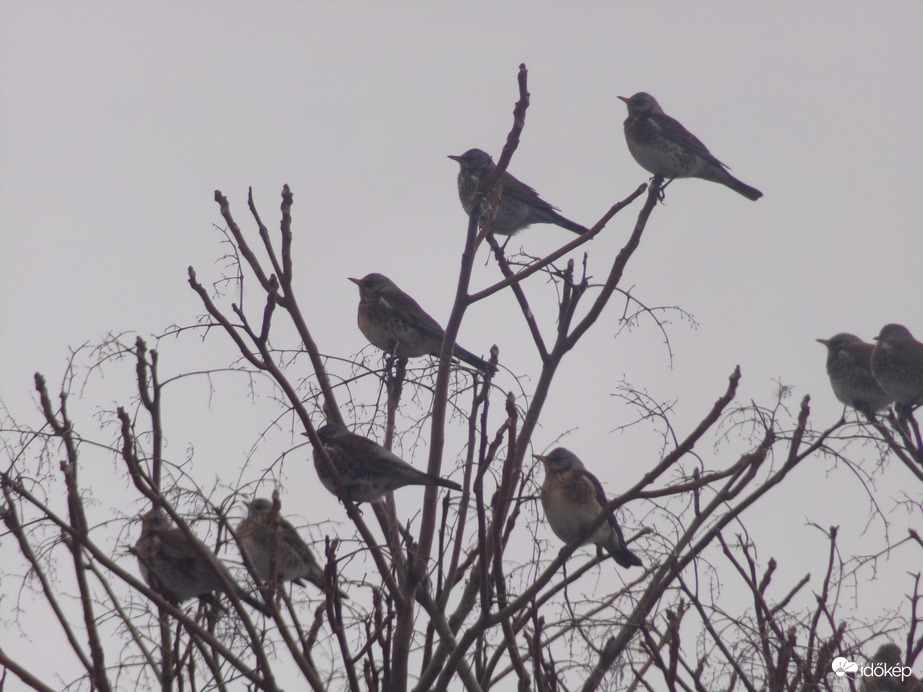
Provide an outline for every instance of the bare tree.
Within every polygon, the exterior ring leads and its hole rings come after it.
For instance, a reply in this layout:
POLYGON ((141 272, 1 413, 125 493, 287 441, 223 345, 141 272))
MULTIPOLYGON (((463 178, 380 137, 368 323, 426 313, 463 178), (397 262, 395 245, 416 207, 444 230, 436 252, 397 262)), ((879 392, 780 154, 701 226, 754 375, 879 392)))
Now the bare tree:
MULTIPOLYGON (((251 481, 225 479, 211 487, 164 453, 164 385, 203 374, 164 375, 157 349, 113 335, 91 352, 91 372, 133 364, 134 396, 116 409, 99 413, 109 441, 86 438, 69 416, 69 395, 79 389, 77 353, 55 403, 41 374, 34 379, 43 423, 33 428, 8 419, 3 426, 7 461, 0 477, 5 541, 16 544, 24 571, 5 561, 0 570, 4 601, 40 602, 41 612, 21 605, 15 618, 52 617, 80 668, 71 676, 51 664, 31 668, 0 650, 3 672, 33 689, 281 690, 283 677, 318 690, 674 690, 842 690, 831 665, 836 657, 856 657, 881 634, 901 642, 909 666, 921 652, 919 571, 909 570, 904 606, 867 623, 843 615, 845 592, 873 579, 880 555, 842 555, 835 526, 822 528, 828 550, 805 557, 805 575, 790 583, 778 583, 776 559, 761 560, 751 537, 747 509, 772 501, 794 470, 810 459, 831 458, 865 482, 873 509, 879 500, 861 457, 870 445, 880 460, 896 458, 912 484, 905 503, 918 514, 923 466, 919 431, 911 408, 885 419, 846 417, 824 431, 812 429, 808 396, 789 412, 783 391, 771 405, 735 404, 740 370, 715 387, 714 404, 690 430, 675 430, 669 408, 628 387, 620 394, 664 437, 663 455, 633 486, 621 489, 582 537, 548 553, 534 531, 542 516, 529 461, 535 432, 561 363, 604 312, 621 306, 623 323, 644 320, 665 331, 657 313, 621 286, 623 275, 663 194, 663 180, 655 178, 610 207, 594 226, 546 257, 509 256, 476 212, 469 220, 453 306, 435 368, 399 357, 325 355, 313 336, 293 284, 293 194, 284 187, 279 235, 269 231, 250 197, 256 236, 242 230, 222 193, 214 194, 226 227, 230 271, 209 289, 190 266, 189 283, 206 311, 195 327, 170 329, 169 336, 218 332, 240 352, 231 369, 268 386, 279 403, 279 418, 266 423, 267 434, 285 420, 292 432, 304 433, 337 487, 343 483, 316 430, 327 421, 369 431, 386 447, 416 436, 428 442, 427 473, 456 475, 464 490, 451 496, 427 486, 419 516, 407 517, 390 496, 363 512, 349 499, 342 500, 353 534, 328 535, 324 543, 325 588, 319 600, 263 580, 244 551, 231 572, 214 556, 238 555, 231 508, 251 496, 251 481), (94 526, 87 519, 88 503, 99 502, 81 482, 82 468, 103 450, 135 496, 166 514, 215 577, 214 597, 183 603, 136 575, 133 516, 94 526), (510 369, 496 376, 454 364, 453 345, 469 306, 512 291, 542 365, 529 386, 510 369), (574 554, 611 512, 618 512, 630 544, 644 555, 644 568, 616 572, 603 554, 581 561, 574 554), (629 239, 613 258, 577 256, 582 245, 634 209, 629 239), (559 299, 554 325, 540 323, 525 280, 538 273, 554 285, 559 299), (500 276, 494 284, 473 291, 469 283, 479 243, 487 243, 500 276), (605 583, 586 596, 578 582, 605 569, 605 583), (519 392, 504 391, 494 380, 509 374, 519 392), (604 262, 603 281, 593 282, 590 264, 604 262), (534 539, 523 560, 522 534, 534 539), (721 440, 711 456, 696 450, 721 440)), ((471 209, 498 208, 500 179, 516 149, 529 102, 525 66, 521 66, 514 123, 493 175, 480 181, 471 209)), ((919 565, 921 538, 912 530, 906 537, 890 536, 886 550, 919 565)), ((271 520, 280 521, 279 496, 275 496, 271 520)), ((503 367, 502 353, 494 348, 490 362, 503 367)), ((278 470, 264 467, 256 475, 274 477, 278 470)))

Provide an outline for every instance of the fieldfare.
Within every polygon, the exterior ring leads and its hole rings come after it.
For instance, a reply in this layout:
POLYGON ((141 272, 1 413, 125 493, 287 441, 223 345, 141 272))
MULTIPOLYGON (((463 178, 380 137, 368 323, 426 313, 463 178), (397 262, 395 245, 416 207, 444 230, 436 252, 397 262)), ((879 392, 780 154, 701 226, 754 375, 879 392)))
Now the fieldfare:
POLYGON ((666 115, 653 97, 645 92, 639 92, 629 98, 619 96, 627 105, 629 114, 624 123, 624 131, 629 151, 638 163, 649 172, 670 179, 674 178, 695 177, 723 184, 749 199, 755 201, 763 195, 760 191, 745 184, 731 175, 727 170, 727 166, 713 156, 705 146, 676 120, 666 115))
POLYGON ((906 327, 898 324, 888 324, 881 329, 871 357, 871 371, 881 388, 898 402, 912 406, 923 403, 923 343, 915 340, 906 327))
POLYGON ((175 528, 161 509, 155 508, 140 516, 142 527, 141 534, 132 551, 137 557, 141 574, 149 586, 175 605, 194 597, 213 602, 212 592, 221 590, 221 582, 210 562, 217 565, 234 588, 236 595, 251 606, 265 612, 264 607, 238 586, 222 562, 200 540, 191 541, 179 528, 175 528))
MULTIPOLYGON (((342 425, 331 423, 323 426, 317 431, 327 453, 335 467, 350 499, 353 503, 372 502, 382 499, 385 494, 406 485, 434 485, 456 490, 462 490, 460 484, 418 470, 382 446, 363 436, 352 433, 342 425)), ((314 465, 320 481, 328 491, 337 496, 336 487, 316 449, 314 455, 314 465)))
POLYGON ((873 668, 873 674, 862 678, 861 692, 923 692, 923 686, 914 674, 905 675, 909 670, 905 671, 901 655, 901 649, 895 644, 889 642, 881 645, 869 663, 873 668))
MULTIPOLYGON (((578 234, 589 232, 587 228, 568 219, 557 213, 557 208, 542 200, 534 189, 518 180, 508 172, 504 172, 499 181, 502 191, 497 212, 493 222, 493 232, 498 235, 510 236, 533 224, 540 223, 554 224, 578 234)), ((461 155, 448 155, 449 158, 459 163, 460 169, 457 180, 459 197, 464 211, 470 216, 472 212, 472 200, 480 179, 491 175, 496 167, 489 154, 479 149, 471 149, 461 155)), ((479 224, 483 225, 489 214, 487 197, 480 208, 479 224)))
MULTIPOLYGON (((275 559, 278 581, 291 581, 303 587, 306 580, 324 591, 325 587, 324 572, 309 547, 298 534, 295 528, 285 519, 279 517, 276 531, 277 553, 275 559)), ((264 581, 268 581, 271 567, 273 532, 272 501, 265 498, 258 498, 247 504, 249 514, 237 526, 237 538, 257 572, 264 581)), ((341 597, 348 598, 341 591, 341 597)))
MULTIPOLYGON (((541 489, 541 499, 547 520, 555 534, 566 544, 585 534, 587 528, 608 502, 598 479, 586 469, 578 457, 567 449, 560 447, 553 450, 546 456, 536 455, 536 459, 544 463, 545 479, 541 489)), ((613 513, 610 513, 606 521, 593 534, 586 536, 583 544, 593 543, 605 549, 621 567, 642 566, 641 560, 627 548, 622 532, 613 513)))
POLYGON ((827 348, 826 368, 834 394, 840 402, 862 411, 873 412, 889 406, 895 400, 881 388, 871 373, 870 364, 874 345, 865 342, 855 335, 847 333, 839 333, 829 339, 816 339, 827 348))
MULTIPOLYGON (((386 276, 372 272, 361 279, 351 277, 348 279, 358 285, 360 293, 358 312, 358 326, 370 343, 387 353, 402 357, 416 357, 426 355, 439 356, 445 331, 416 301, 404 292, 386 276)), ((454 356, 483 372, 488 372, 496 370, 484 360, 457 344, 454 348, 454 356)))

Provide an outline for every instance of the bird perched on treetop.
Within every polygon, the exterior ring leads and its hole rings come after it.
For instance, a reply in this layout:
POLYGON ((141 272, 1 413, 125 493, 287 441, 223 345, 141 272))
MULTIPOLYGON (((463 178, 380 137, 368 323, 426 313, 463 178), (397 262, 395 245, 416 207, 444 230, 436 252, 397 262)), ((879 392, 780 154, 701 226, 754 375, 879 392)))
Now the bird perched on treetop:
POLYGON ((871 355, 871 372, 882 389, 900 403, 912 406, 923 403, 923 343, 916 340, 905 326, 898 324, 888 324, 883 327, 875 339, 877 342, 871 355))
MULTIPOLYGON (((359 287, 360 297, 358 312, 358 326, 370 343, 389 354, 407 358, 428 355, 439 356, 445 332, 438 322, 422 309, 418 303, 383 274, 371 273, 360 279, 348 278, 359 287)), ((496 370, 484 360, 456 343, 453 355, 484 373, 496 370)))
POLYGON ((207 546, 198 540, 190 540, 184 532, 173 526, 166 514, 159 508, 155 508, 140 516, 142 523, 141 535, 131 551, 137 558, 142 576, 149 586, 174 605, 194 597, 214 602, 211 593, 222 589, 220 578, 210 562, 216 565, 231 584, 238 598, 264 613, 266 608, 239 587, 224 565, 207 546))
MULTIPOLYGON (((557 208, 542 200, 534 189, 520 181, 505 170, 499 180, 502 190, 499 205, 492 227, 495 234, 510 236, 533 224, 540 223, 554 224, 578 234, 589 232, 587 228, 568 219, 557 213, 557 208)), ((464 210, 470 216, 473 210, 472 203, 476 188, 480 180, 490 176, 497 168, 490 156, 482 150, 474 148, 461 155, 448 155, 449 158, 459 163, 460 169, 457 180, 459 197, 464 210)), ((485 199, 481 206, 478 223, 482 226, 489 214, 489 196, 490 191, 486 191, 485 199)))
MULTIPOLYGON (((545 470, 545 479, 541 489, 541 499, 548 522, 555 534, 564 542, 568 543, 584 535, 591 522, 598 517, 604 506, 608 503, 599 480, 587 470, 577 456, 563 447, 558 447, 545 456, 535 455, 536 459, 543 462, 545 470)), ((612 512, 595 532, 585 538, 583 544, 593 543, 605 549, 616 562, 623 567, 642 566, 641 560, 627 548, 622 532, 612 512)))
MULTIPOLYGON (((420 471, 387 449, 367 438, 349 431, 345 426, 329 423, 316 430, 330 459, 337 471, 349 497, 354 503, 373 502, 381 499, 387 493, 407 485, 439 486, 455 490, 463 489, 458 483, 420 471)), ((320 481, 328 491, 337 496, 336 485, 328 473, 323 460, 315 448, 314 453, 314 465, 320 481)))
POLYGON ((624 123, 625 137, 630 153, 643 168, 652 173, 669 179, 676 178, 695 177, 723 184, 754 202, 762 196, 762 192, 733 177, 727 170, 727 166, 712 155, 704 144, 674 119, 666 115, 654 97, 644 92, 639 92, 629 98, 618 96, 627 105, 629 114, 624 123))
POLYGON ((883 390, 872 375, 870 364, 874 345, 863 341, 857 336, 847 333, 839 333, 829 339, 816 339, 827 348, 826 369, 836 398, 843 403, 856 409, 872 412, 885 408, 893 402, 893 398, 883 390))
MULTIPOLYGON (((301 586, 306 585, 303 580, 307 580, 323 591, 325 587, 324 573, 311 550, 298 534, 292 524, 280 516, 275 528, 277 551, 275 558, 278 581, 291 581, 301 586)), ((272 559, 273 532, 272 501, 265 498, 258 498, 249 503, 245 503, 248 508, 248 515, 237 526, 237 536, 242 548, 247 554, 256 570, 264 581, 269 579, 272 559)), ((344 593, 340 592, 342 597, 348 598, 344 593)))

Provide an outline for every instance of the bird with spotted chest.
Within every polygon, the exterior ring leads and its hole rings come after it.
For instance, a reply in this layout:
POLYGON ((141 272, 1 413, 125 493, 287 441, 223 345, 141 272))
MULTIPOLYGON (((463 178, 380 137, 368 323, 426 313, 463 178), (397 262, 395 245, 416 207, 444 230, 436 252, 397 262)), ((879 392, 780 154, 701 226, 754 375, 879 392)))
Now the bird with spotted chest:
POLYGON ((905 326, 892 323, 884 326, 876 338, 876 343, 871 358, 871 371, 881 388, 901 404, 912 407, 923 403, 923 343, 916 340, 905 326))
MULTIPOLYGON (((590 524, 597 519, 600 513, 608 502, 599 480, 587 470, 579 458, 572 452, 559 446, 545 456, 539 455, 534 456, 545 465, 545 479, 541 489, 541 501, 549 524, 556 535, 567 544, 585 534, 590 524)), ((613 512, 591 535, 585 537, 583 545, 592 543, 604 549, 621 567, 643 566, 642 561, 628 548, 613 512)))
POLYGON ((871 373, 871 358, 874 346, 849 333, 839 333, 829 339, 816 339, 827 348, 826 369, 836 398, 843 403, 856 409, 872 412, 885 408, 893 402, 893 397, 884 391, 871 373))
POLYGON ((629 116, 624 122, 624 133, 629 150, 634 158, 645 170, 668 179, 693 177, 723 184, 753 202, 763 196, 762 192, 742 182, 729 173, 726 165, 712 155, 706 146, 676 120, 666 115, 654 97, 645 92, 639 92, 628 98, 621 96, 617 97, 627 104, 629 116))

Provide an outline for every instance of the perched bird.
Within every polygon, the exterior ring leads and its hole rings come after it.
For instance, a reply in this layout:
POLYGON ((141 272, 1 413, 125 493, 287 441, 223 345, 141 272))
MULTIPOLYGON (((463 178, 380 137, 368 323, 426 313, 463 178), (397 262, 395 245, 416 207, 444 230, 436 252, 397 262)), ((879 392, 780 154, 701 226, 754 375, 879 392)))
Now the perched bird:
POLYGON ((210 593, 221 590, 220 579, 209 562, 214 561, 231 584, 239 598, 253 607, 265 612, 264 606, 250 596, 238 586, 224 565, 207 546, 197 540, 192 541, 178 528, 174 527, 164 512, 157 507, 140 516, 142 527, 141 534, 132 551, 136 555, 142 576, 149 586, 175 605, 194 597, 214 602, 210 593))
POLYGON ((923 344, 915 339, 905 326, 897 324, 886 324, 875 338, 877 342, 871 355, 871 372, 882 389, 900 403, 912 406, 923 403, 923 344))
MULTIPOLYGON (((586 469, 578 457, 567 449, 558 446, 546 456, 536 455, 536 459, 544 463, 545 479, 541 489, 541 499, 547 520, 555 534, 566 544, 584 534, 590 523, 596 518, 608 502, 598 479, 586 469)), ((641 560, 627 548, 622 532, 613 513, 609 513, 606 521, 592 534, 585 538, 584 544, 592 543, 605 549, 621 567, 642 566, 641 560)))
MULTIPOLYGON (((331 423, 323 426, 317 432, 330 459, 333 463, 351 500, 355 503, 372 502, 382 499, 385 494, 406 485, 435 485, 455 490, 462 490, 461 486, 455 482, 431 475, 415 468, 396 455, 369 439, 351 432, 342 425, 331 423)), ((314 450, 314 466, 321 482, 327 490, 336 495, 336 487, 320 455, 314 450)))
MULTIPOLYGON (((587 228, 568 219, 557 213, 557 208, 542 200, 534 189, 520 181, 505 170, 499 181, 502 191, 497 212, 493 222, 493 232, 498 235, 510 236, 533 224, 540 223, 554 224, 578 234, 589 232, 587 228)), ((470 216, 472 212, 472 201, 480 179, 491 175, 496 167, 490 156, 482 150, 474 148, 461 155, 448 155, 449 158, 459 163, 460 169, 457 180, 459 197, 465 212, 470 216)), ((480 208, 479 223, 483 224, 489 213, 487 197, 480 208)))
POLYGON ((829 339, 816 339, 827 348, 826 369, 836 398, 843 403, 857 409, 872 412, 885 408, 893 402, 893 398, 880 387, 871 372, 870 365, 874 345, 865 342, 855 335, 847 333, 839 333, 829 339))
POLYGON ((921 692, 923 686, 917 678, 911 673, 906 676, 901 656, 901 649, 895 644, 889 642, 880 646, 870 662, 872 675, 863 675, 860 690, 864 692, 921 692))
MULTIPOLYGON (((372 272, 361 279, 351 277, 348 279, 358 285, 360 294, 358 313, 358 326, 370 343, 387 353, 402 357, 416 357, 426 355, 439 356, 445 331, 416 301, 404 292, 386 276, 372 272)), ((470 365, 484 372, 496 370, 484 360, 457 344, 454 348, 454 355, 470 365)))
MULTIPOLYGON (((291 581, 301 586, 306 585, 303 580, 307 580, 323 591, 325 587, 324 573, 311 550, 288 521, 279 517, 275 533, 277 537, 276 571, 279 581, 291 581)), ((249 514, 237 526, 237 537, 242 548, 263 580, 268 580, 270 576, 271 556, 273 538, 272 501, 265 498, 258 498, 247 504, 249 514)))
POLYGON ((644 92, 639 92, 629 98, 618 96, 627 105, 629 114, 624 123, 624 131, 630 153, 643 168, 654 174, 670 179, 674 178, 695 177, 723 184, 749 199, 754 201, 762 196, 762 192, 745 184, 731 175, 727 170, 727 166, 713 156, 705 146, 676 120, 666 115, 654 97, 644 92))

